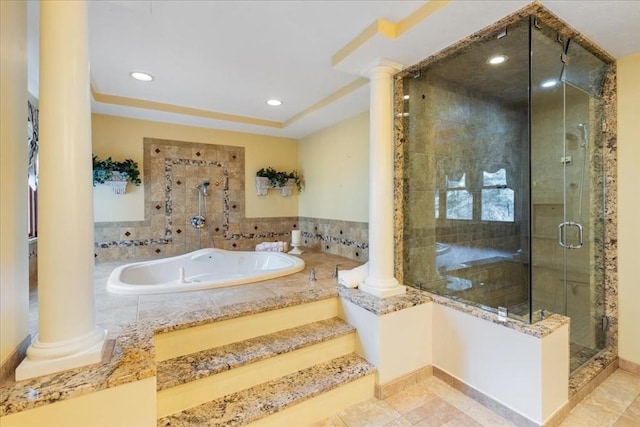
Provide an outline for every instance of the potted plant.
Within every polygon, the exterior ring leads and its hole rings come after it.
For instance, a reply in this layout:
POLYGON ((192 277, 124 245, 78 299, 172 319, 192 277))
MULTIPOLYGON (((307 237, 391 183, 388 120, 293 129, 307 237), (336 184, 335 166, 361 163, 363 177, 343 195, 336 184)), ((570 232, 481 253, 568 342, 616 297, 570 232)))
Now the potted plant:
POLYGON ((114 161, 110 156, 103 160, 94 155, 92 159, 93 161, 93 185, 102 184, 109 184, 115 194, 124 194, 126 191, 126 187, 129 182, 137 186, 141 185, 140 173, 137 162, 130 159, 126 159, 122 162, 114 161))
POLYGON ((302 191, 303 187, 303 180, 299 173, 295 170, 291 172, 286 172, 278 171, 271 167, 266 168, 262 168, 256 172, 256 190, 258 195, 262 196, 266 195, 269 188, 280 188, 283 196, 287 196, 291 195, 293 187, 296 184, 298 191, 302 191))
POLYGON ((295 184, 299 192, 303 190, 303 184, 302 179, 298 172, 295 170, 288 173, 282 173, 279 177, 279 186, 281 190, 282 195, 286 197, 292 194, 293 188, 295 184))
POLYGON ((269 188, 274 188, 277 181, 277 176, 278 172, 274 169, 270 167, 262 168, 256 172, 256 191, 258 196, 266 196, 269 188))

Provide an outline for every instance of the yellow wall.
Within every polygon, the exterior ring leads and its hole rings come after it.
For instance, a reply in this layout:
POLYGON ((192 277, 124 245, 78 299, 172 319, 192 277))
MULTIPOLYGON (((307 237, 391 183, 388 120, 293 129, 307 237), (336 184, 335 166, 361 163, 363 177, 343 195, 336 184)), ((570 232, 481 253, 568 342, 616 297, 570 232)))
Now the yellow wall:
POLYGON ((299 164, 306 180, 306 190, 299 198, 299 215, 305 217, 364 222, 368 222, 369 126, 369 113, 365 112, 301 139, 299 145, 299 164))
POLYGON ((26 28, 26 2, 2 1, 0 5, 0 51, 2 52, 0 66, 0 247, 0 364, 4 363, 28 335, 28 252, 27 241, 28 235, 27 214, 27 73, 26 50, 27 37, 26 28))
POLYGON ((617 61, 618 80, 618 255, 619 295, 619 357, 640 365, 640 209, 640 52, 623 58, 617 61))
MULTIPOLYGON (((236 146, 245 147, 246 213, 246 217, 298 216, 298 198, 295 192, 292 197, 281 197, 277 191, 270 191, 267 196, 261 197, 256 196, 254 181, 256 171, 263 167, 271 166, 278 170, 290 171, 297 168, 298 148, 296 139, 275 137, 205 128, 93 114, 92 119, 92 130, 93 152, 101 158, 110 156, 116 160, 131 158, 143 168, 143 138, 148 137, 200 143, 236 146)), ((94 218, 96 222, 113 221, 138 221, 144 219, 144 193, 143 186, 135 187, 129 184, 128 193, 123 196, 112 195, 107 187, 97 186, 94 192, 94 218)))

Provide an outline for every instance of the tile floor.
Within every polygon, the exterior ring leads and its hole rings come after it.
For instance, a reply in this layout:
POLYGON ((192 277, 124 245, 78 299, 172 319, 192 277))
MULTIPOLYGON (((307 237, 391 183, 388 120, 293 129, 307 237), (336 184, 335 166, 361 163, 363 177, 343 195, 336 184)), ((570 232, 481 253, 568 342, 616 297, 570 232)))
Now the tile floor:
MULTIPOLYGON (((437 378, 432 376, 384 400, 371 399, 351 407, 312 426, 317 427, 401 427, 409 426, 426 427, 444 426, 451 427, 463 427, 484 426, 491 427, 514 426, 513 424, 437 378)), ((579 404, 571 412, 559 426, 563 427, 640 427, 640 376, 621 370, 617 370, 579 404)))
MULTIPOLYGON (((328 254, 310 252, 303 256, 308 266, 304 271, 288 277, 254 284, 212 290, 160 295, 126 296, 107 293, 106 282, 111 270, 122 263, 103 263, 95 266, 96 323, 109 331, 109 336, 114 337, 120 328, 120 324, 159 317, 173 316, 191 310, 237 303, 300 291, 309 286, 332 286, 331 274, 336 263, 343 269, 353 268, 360 263, 328 254), (310 283, 306 280, 310 267, 315 268, 318 281, 310 283)), ((314 425, 314 427, 342 427, 465 426, 514 426, 510 422, 435 377, 431 377, 384 400, 371 399, 351 407, 314 425)), ((566 427, 640 427, 640 376, 621 370, 617 370, 572 410, 561 426, 566 427)), ((37 332, 37 291, 31 291, 30 328, 32 333, 37 332)))

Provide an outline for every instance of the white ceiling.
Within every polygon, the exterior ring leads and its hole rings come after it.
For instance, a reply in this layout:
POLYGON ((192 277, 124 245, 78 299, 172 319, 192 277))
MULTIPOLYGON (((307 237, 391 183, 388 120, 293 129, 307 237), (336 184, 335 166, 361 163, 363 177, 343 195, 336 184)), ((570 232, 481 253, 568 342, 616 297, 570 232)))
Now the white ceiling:
MULTIPOLYGON (((144 109, 93 101, 93 112, 122 116, 271 135, 299 138, 368 109, 368 88, 366 84, 290 123, 286 122, 356 80, 365 65, 381 56, 409 66, 528 4, 527 0, 454 0, 394 40, 377 34, 333 67, 331 57, 377 19, 399 22, 424 5, 426 1, 166 1, 89 1, 89 47, 92 84, 96 92, 281 123, 281 128, 144 109), (130 71, 144 71, 156 76, 151 83, 138 82, 129 77, 130 71), (278 97, 284 104, 276 108, 267 106, 265 100, 278 97)), ((578 1, 542 1, 545 6, 616 58, 640 51, 640 0, 578 1)), ((29 1, 29 91, 38 97, 38 1, 29 1)))

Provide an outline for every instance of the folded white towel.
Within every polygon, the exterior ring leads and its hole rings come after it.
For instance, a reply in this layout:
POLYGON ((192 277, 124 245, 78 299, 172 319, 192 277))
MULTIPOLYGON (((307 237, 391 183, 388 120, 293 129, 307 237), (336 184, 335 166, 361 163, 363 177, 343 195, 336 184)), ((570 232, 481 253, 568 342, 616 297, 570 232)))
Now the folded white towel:
POLYGON ((288 248, 288 242, 279 241, 277 242, 263 242, 256 245, 255 250, 256 251, 280 252, 286 252, 288 248))
POLYGON ((351 270, 344 270, 338 272, 338 283, 343 286, 351 288, 355 288, 364 282, 368 275, 368 263, 364 264, 351 270))

